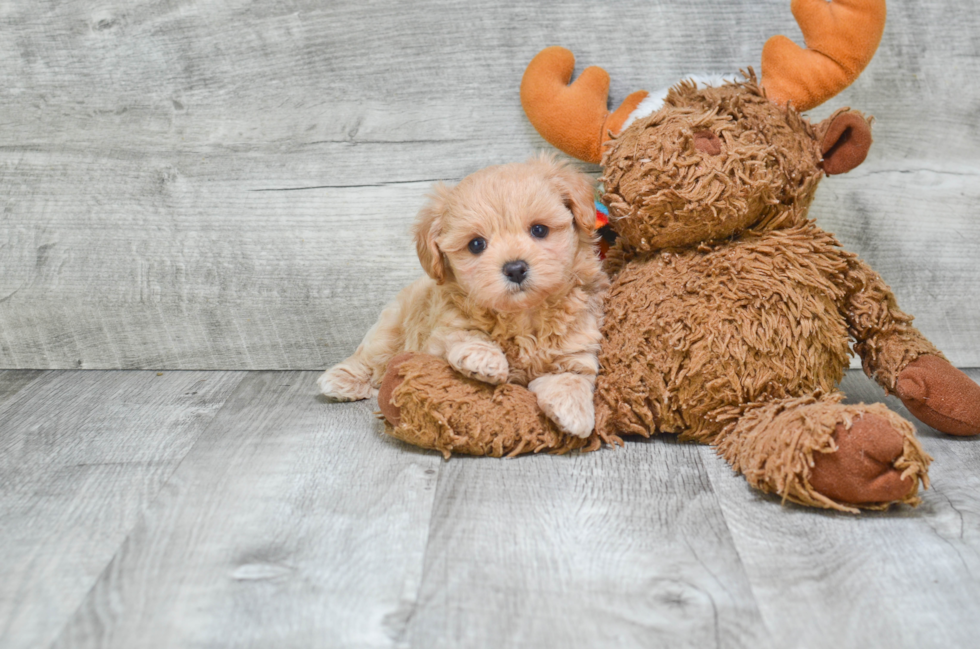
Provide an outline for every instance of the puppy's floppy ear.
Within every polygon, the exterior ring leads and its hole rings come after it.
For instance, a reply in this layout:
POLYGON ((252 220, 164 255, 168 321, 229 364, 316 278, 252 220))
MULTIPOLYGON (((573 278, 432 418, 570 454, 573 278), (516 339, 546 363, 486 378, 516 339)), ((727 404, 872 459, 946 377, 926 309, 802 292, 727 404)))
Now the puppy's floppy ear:
POLYGON ((556 160, 553 155, 543 154, 536 158, 532 158, 532 162, 543 165, 547 168, 547 173, 561 194, 563 202, 572 214, 575 227, 589 236, 593 234, 596 224, 596 211, 594 199, 594 188, 592 179, 566 162, 556 160))
POLYGON ((438 183, 432 190, 428 197, 428 201, 419 211, 414 228, 414 234, 418 256, 421 264, 426 273, 441 286, 446 280, 447 271, 445 260, 436 240, 441 232, 447 207, 447 200, 451 190, 446 184, 438 183))

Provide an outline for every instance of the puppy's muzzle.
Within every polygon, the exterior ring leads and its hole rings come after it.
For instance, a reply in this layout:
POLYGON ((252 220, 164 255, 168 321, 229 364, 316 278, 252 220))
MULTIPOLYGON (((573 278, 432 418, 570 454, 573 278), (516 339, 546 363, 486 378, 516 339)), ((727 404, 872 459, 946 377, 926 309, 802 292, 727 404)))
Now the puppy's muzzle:
POLYGON ((501 269, 505 277, 511 282, 519 285, 523 283, 525 280, 529 271, 529 267, 527 263, 522 260, 506 262, 501 269))

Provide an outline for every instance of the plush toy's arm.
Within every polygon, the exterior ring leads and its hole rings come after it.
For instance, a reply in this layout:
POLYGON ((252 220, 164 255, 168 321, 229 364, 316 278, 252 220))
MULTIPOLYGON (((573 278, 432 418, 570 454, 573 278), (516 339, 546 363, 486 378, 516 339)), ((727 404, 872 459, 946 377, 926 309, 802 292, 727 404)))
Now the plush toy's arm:
POLYGON ((845 300, 845 314, 851 336, 856 340, 855 351, 861 356, 865 373, 876 380, 887 392, 897 394, 912 414, 925 423, 943 432, 959 435, 980 435, 980 387, 962 372, 951 365, 939 350, 911 325, 913 318, 899 310, 894 295, 878 274, 854 256, 848 260, 847 293, 845 300))
POLYGON ((890 393, 894 393, 899 374, 910 363, 922 354, 929 354, 944 358, 941 352, 911 324, 913 317, 899 310, 893 293, 877 273, 861 260, 855 257, 848 260, 847 282, 847 294, 845 304, 845 314, 851 336, 856 340, 855 351, 860 355, 865 373, 874 379, 890 393))

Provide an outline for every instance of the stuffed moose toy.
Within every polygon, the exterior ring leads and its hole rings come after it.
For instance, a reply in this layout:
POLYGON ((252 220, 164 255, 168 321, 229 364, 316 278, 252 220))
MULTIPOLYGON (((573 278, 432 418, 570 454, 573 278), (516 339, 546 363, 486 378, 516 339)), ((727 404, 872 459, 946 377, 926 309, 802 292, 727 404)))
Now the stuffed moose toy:
POLYGON ((870 119, 846 108, 813 125, 800 114, 830 99, 856 79, 876 51, 885 23, 884 0, 793 0, 792 9, 807 42, 804 50, 781 35, 768 40, 763 50, 761 83, 750 69, 741 79, 706 88, 689 81, 676 84, 660 101, 644 92, 632 93, 614 113, 607 110, 608 74, 591 66, 570 86, 575 56, 559 46, 544 49, 527 66, 520 94, 527 118, 547 141, 574 157, 602 165, 602 198, 617 238, 604 263, 611 277, 595 391, 596 429, 587 440, 564 435, 545 417, 524 385, 491 386, 456 374, 444 361, 422 354, 402 354, 390 363, 378 401, 390 434, 407 442, 443 452, 498 456, 544 451, 593 450, 627 436, 668 433, 713 446, 752 486, 802 504, 846 511, 917 502, 919 485, 928 486, 928 458, 915 437, 913 425, 881 404, 845 405, 837 387, 849 364, 851 340, 866 372, 924 423, 944 433, 963 436, 980 434, 980 387, 953 366, 911 323, 880 276, 806 216, 821 177, 844 173, 862 164, 871 144, 870 119))

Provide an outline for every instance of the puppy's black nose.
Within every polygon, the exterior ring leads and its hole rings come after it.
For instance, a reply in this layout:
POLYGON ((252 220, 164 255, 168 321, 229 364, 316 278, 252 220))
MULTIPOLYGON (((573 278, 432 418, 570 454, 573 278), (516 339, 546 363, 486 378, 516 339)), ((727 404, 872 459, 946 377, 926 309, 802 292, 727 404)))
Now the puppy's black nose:
POLYGON ((503 265, 502 270, 503 274, 512 282, 520 285, 526 278, 529 268, 528 264, 522 260, 509 262, 503 265))

